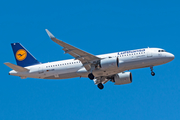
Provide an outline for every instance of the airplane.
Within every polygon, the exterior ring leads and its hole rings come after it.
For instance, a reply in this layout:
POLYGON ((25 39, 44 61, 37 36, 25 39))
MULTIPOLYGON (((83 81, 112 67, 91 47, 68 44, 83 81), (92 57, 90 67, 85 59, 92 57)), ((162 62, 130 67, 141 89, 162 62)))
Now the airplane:
POLYGON ((84 77, 94 81, 95 85, 100 89, 104 89, 104 84, 109 81, 114 82, 115 85, 119 85, 132 83, 132 73, 128 70, 150 67, 151 75, 154 76, 155 74, 152 67, 168 63, 174 59, 174 54, 167 52, 163 49, 159 48, 145 48, 125 51, 99 55, 94 55, 77 48, 58 39, 50 32, 46 29, 45 29, 50 39, 62 47, 65 54, 69 54, 75 58, 71 59, 59 61, 44 63, 39 62, 32 54, 19 43, 11 43, 13 51, 17 64, 17 65, 7 62, 3 63, 12 69, 9 73, 9 75, 18 76, 22 79, 28 78, 51 79, 65 79, 79 77, 84 77))

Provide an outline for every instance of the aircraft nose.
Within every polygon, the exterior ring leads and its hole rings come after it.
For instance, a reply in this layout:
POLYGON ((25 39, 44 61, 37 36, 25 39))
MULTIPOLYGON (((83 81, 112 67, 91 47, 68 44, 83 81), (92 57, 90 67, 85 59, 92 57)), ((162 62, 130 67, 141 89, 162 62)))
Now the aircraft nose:
POLYGON ((169 53, 165 56, 171 61, 176 57, 173 55, 174 54, 169 53))

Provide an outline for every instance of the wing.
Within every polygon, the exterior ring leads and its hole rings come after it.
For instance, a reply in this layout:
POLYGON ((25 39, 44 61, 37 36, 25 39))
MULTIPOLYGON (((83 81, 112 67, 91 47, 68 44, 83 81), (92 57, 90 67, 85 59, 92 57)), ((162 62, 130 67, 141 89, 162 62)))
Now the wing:
POLYGON ((96 62, 101 59, 97 57, 78 48, 75 47, 62 41, 57 39, 58 38, 54 38, 56 37, 46 29, 45 29, 47 33, 51 39, 53 41, 63 47, 64 52, 65 50, 65 54, 67 53, 74 57, 76 59, 80 60, 85 68, 86 68, 87 71, 91 70, 91 68, 94 62, 96 62))

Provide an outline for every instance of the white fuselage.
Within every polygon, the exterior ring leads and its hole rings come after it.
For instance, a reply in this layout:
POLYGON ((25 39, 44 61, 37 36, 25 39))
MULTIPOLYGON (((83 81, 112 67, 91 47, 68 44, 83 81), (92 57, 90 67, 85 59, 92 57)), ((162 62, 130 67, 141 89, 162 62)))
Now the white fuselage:
MULTIPOLYGON (((163 51, 164 52, 160 52, 158 51, 163 49, 155 48, 146 48, 144 49, 140 49, 127 51, 119 52, 108 54, 98 55, 97 57, 101 58, 118 57, 119 59, 119 67, 111 69, 105 69, 97 68, 93 70, 93 73, 95 77, 104 76, 108 76, 112 75, 128 70, 142 68, 164 64, 173 60, 174 59, 174 55, 170 53, 163 51)), ((25 67, 26 68, 30 70, 26 72, 17 72, 13 70, 9 73, 10 75, 19 76, 22 78, 30 77, 31 78, 51 79, 64 79, 78 77, 87 77, 89 73, 83 66, 83 64, 78 60, 71 59, 67 60, 52 62, 25 67)))

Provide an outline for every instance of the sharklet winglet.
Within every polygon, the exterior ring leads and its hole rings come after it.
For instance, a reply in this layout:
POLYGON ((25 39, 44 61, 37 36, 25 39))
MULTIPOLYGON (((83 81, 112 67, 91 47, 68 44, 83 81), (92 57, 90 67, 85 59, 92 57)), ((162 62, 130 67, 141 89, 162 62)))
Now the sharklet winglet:
POLYGON ((49 29, 45 29, 45 30, 50 38, 53 39, 51 38, 55 38, 55 36, 49 31, 47 30, 49 29))

